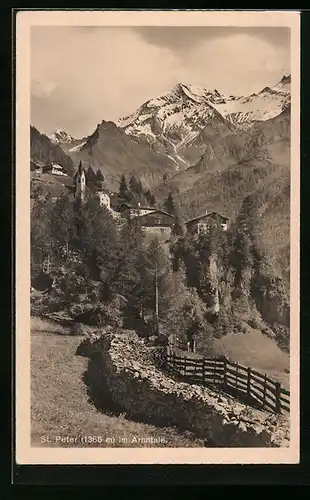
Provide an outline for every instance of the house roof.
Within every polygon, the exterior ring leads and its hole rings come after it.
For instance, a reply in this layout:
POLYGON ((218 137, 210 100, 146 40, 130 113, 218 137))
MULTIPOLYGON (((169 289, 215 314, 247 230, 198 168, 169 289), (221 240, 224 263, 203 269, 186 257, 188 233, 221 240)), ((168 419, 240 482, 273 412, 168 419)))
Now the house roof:
POLYGON ((110 197, 110 195, 108 191, 103 189, 98 189, 97 188, 96 193, 101 194, 102 194, 106 195, 110 197))
POLYGON ((59 164, 53 163, 51 164, 42 166, 43 171, 46 170, 51 170, 56 167, 60 168, 65 172, 67 172, 67 170, 62 166, 59 164))
POLYGON ((141 209, 142 210, 147 210, 156 211, 157 209, 153 207, 137 206, 133 206, 127 203, 123 203, 125 202, 121 203, 120 208, 123 207, 124 207, 135 210, 141 209))
POLYGON ((190 223, 198 222, 199 220, 207 218, 211 216, 217 216, 224 221, 228 221, 228 218, 227 218, 220 214, 216 212, 209 212, 211 213, 201 215, 197 217, 193 218, 189 220, 185 223, 186 225, 190 223))
POLYGON ((119 211, 121 211, 121 208, 124 207, 129 209, 138 210, 150 210, 150 213, 145 214, 141 214, 140 217, 144 217, 155 213, 160 213, 168 216, 172 218, 174 218, 175 217, 171 214, 165 211, 154 207, 138 206, 131 206, 130 204, 126 203, 122 203, 119 208, 119 211))
MULTIPOLYGON (((175 217, 171 214, 167 212, 160 209, 155 209, 150 213, 141 215, 141 217, 147 217, 154 214, 154 213, 158 213, 163 214, 172 218, 173 220, 174 218, 175 217)), ((141 208, 143 207, 138 207, 141 208)))

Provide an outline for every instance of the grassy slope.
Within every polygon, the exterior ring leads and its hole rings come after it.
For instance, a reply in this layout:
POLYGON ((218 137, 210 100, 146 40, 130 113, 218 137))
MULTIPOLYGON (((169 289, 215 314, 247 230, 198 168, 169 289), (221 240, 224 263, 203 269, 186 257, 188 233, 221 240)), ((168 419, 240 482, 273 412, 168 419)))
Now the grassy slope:
POLYGON ((73 180, 71 176, 66 177, 43 173, 38 176, 32 174, 31 178, 35 186, 40 186, 43 190, 44 195, 48 193, 54 196, 59 196, 62 194, 68 194, 69 190, 66 186, 73 187, 73 180))
MULTIPOLYGON (((288 390, 290 385, 289 364, 289 355, 283 351, 277 346, 276 342, 259 331, 248 326, 246 333, 240 332, 229 334, 220 338, 215 338, 209 351, 209 356, 220 356, 224 355, 234 362, 238 362, 241 365, 255 369, 263 374, 267 373, 273 380, 278 381, 288 390)), ((176 351, 179 355, 191 358, 201 358, 203 354, 197 353, 186 352, 176 349, 176 351)))
POLYGON ((274 341, 259 331, 260 330, 251 329, 246 333, 233 333, 221 338, 214 340, 213 355, 227 355, 233 362, 238 362, 244 366, 250 366, 262 373, 267 373, 272 379, 280 381, 285 388, 289 389, 289 373, 286 372, 289 370, 289 355, 281 350, 274 341))
POLYGON ((80 442, 73 444, 56 444, 55 439, 57 435, 74 437, 86 436, 102 436, 104 442, 96 446, 140 447, 144 445, 131 442, 133 438, 160 437, 166 440, 164 447, 203 447, 203 441, 194 438, 188 433, 181 433, 173 428, 159 428, 151 425, 129 420, 123 415, 115 415, 100 413, 88 399, 87 388, 82 378, 87 368, 88 359, 75 355, 76 349, 82 337, 70 337, 59 333, 67 333, 61 327, 34 318, 32 322, 32 334, 31 338, 32 350, 31 360, 32 402, 32 446, 46 446, 41 443, 41 436, 49 436, 51 442, 48 446, 82 446, 80 442), (120 438, 127 437, 127 444, 116 443, 112 445, 104 441, 111 437, 120 438))

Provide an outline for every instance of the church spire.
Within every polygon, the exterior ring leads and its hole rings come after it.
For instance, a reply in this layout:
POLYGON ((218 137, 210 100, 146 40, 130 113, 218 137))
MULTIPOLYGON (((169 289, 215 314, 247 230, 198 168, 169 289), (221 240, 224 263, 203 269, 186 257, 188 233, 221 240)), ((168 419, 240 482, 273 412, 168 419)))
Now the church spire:
POLYGON ((79 164, 78 169, 75 176, 75 197, 81 201, 82 203, 85 201, 86 181, 86 177, 85 170, 82 165, 82 161, 80 161, 79 164))

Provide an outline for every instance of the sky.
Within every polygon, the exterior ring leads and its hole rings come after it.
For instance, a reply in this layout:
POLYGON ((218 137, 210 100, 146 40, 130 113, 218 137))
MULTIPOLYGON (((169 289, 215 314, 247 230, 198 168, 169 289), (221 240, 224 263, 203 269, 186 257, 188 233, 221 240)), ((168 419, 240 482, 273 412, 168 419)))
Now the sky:
POLYGON ((102 120, 111 121, 130 114, 146 101, 169 90, 178 82, 197 85, 210 89, 216 88, 227 95, 248 95, 275 84, 285 75, 290 74, 290 34, 288 28, 175 27, 95 27, 34 26, 31 31, 31 123, 42 133, 49 134, 59 127, 78 139, 91 134, 102 120))

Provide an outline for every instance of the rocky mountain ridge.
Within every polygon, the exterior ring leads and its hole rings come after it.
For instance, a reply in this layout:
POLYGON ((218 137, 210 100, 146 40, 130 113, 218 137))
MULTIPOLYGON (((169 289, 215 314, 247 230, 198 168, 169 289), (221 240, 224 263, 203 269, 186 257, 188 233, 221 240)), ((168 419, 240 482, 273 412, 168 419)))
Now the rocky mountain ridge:
MULTIPOLYGON (((149 99, 130 115, 119 119, 115 123, 113 142, 116 148, 122 149, 126 141, 120 132, 124 132, 128 138, 128 149, 134 150, 139 157, 146 158, 146 163, 152 166, 153 162, 158 163, 153 153, 161 156, 161 164, 165 163, 170 166, 177 172, 197 164, 206 150, 205 143, 212 135, 240 135, 252 128, 255 124, 269 120, 279 115, 290 106, 290 76, 284 76, 277 84, 247 96, 227 96, 215 89, 211 90, 189 84, 178 83, 168 92, 158 97, 149 99), (142 147, 139 154, 136 144, 142 147)), ((76 161, 86 157, 100 168, 110 170, 117 175, 121 165, 126 172, 128 169, 119 158, 115 150, 112 154, 103 133, 105 129, 110 140, 112 136, 111 126, 102 125, 114 123, 102 121, 90 136, 77 140, 61 129, 54 131, 50 136, 51 141, 59 146, 76 161), (106 153, 101 145, 95 146, 95 138, 104 143, 104 147, 108 149, 106 153)), ((156 182, 160 177, 151 175, 156 182)))
POLYGON ((178 83, 172 90, 158 97, 145 102, 141 107, 130 115, 116 121, 117 126, 123 129, 130 137, 139 142, 143 141, 149 144, 153 149, 164 152, 176 161, 178 170, 194 164, 196 158, 192 158, 188 150, 200 141, 200 134, 206 127, 211 128, 220 122, 225 123, 226 127, 238 130, 248 130, 254 123, 273 118, 281 113, 290 103, 290 76, 284 76, 276 85, 262 89, 259 93, 248 96, 225 96, 216 89, 208 90, 204 88, 182 83, 178 83))

